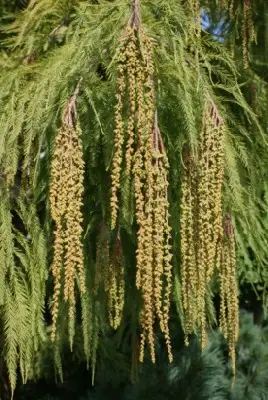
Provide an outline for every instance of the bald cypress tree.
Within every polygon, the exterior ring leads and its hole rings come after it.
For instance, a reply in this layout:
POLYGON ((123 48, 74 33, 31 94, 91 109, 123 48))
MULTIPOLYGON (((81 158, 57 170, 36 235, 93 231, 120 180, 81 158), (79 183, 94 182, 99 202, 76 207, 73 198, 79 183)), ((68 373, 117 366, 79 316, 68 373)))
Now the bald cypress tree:
POLYGON ((85 356, 94 373, 99 346, 108 333, 130 336, 134 363, 149 354, 154 364, 156 356, 155 347, 159 337, 163 337, 170 363, 173 359, 169 320, 172 306, 176 305, 185 333, 185 344, 192 333, 200 336, 201 348, 206 349, 207 329, 218 321, 229 346, 229 352, 235 374, 235 347, 239 332, 239 282, 254 281, 262 286, 261 294, 266 301, 267 224, 264 218, 267 204, 266 179, 268 161, 266 123, 267 84, 259 48, 253 41, 262 35, 256 20, 262 2, 236 1, 111 1, 32 0, 23 11, 18 12, 2 26, 0 94, 1 123, 0 140, 0 317, 3 327, 3 354, 13 392, 19 370, 23 382, 34 376, 36 359, 40 350, 47 346, 53 351, 56 368, 61 376, 61 348, 68 339, 71 350, 82 336, 85 356), (215 311, 213 300, 217 293, 220 297, 219 313, 215 311))

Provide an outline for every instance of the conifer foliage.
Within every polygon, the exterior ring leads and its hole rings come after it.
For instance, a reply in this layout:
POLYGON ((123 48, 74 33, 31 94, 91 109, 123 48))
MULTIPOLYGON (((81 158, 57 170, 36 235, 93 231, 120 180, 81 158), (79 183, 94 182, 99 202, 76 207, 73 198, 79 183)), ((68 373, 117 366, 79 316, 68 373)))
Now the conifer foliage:
MULTIPOLYGON (((53 341, 55 367, 62 377, 61 350, 67 336, 72 350, 83 335, 85 356, 94 373, 99 350, 108 334, 130 337, 135 346, 133 353, 142 363, 148 352, 154 364, 159 335, 164 338, 169 361, 173 361, 170 331, 171 305, 175 304, 184 328, 186 341, 192 333, 201 334, 201 348, 205 349, 207 328, 215 322, 214 294, 220 294, 219 324, 228 342, 232 365, 235 370, 235 346, 238 336, 238 280, 256 269, 266 289, 268 280, 265 270, 267 255, 267 228, 262 220, 267 201, 264 179, 267 175, 267 142, 264 117, 258 119, 245 99, 241 64, 250 67, 254 8, 248 1, 151 0, 109 1, 30 0, 23 10, 3 23, 0 62, 0 317, 4 338, 3 353, 13 392, 16 385, 18 366, 24 382, 34 375, 33 365, 39 351, 53 341), (203 15, 208 15, 213 23, 217 15, 227 21, 226 41, 221 44, 201 26, 203 15), (239 56, 234 55, 233 44, 238 36, 242 46, 239 56), (258 270, 250 256, 252 252, 259 263, 258 270), (241 29, 239 35, 234 27, 238 20, 241 29)), ((257 95, 253 107, 263 110, 257 95)), ((252 70, 253 79, 258 82, 262 79, 252 70)), ((259 89, 261 101, 268 89, 259 89)))

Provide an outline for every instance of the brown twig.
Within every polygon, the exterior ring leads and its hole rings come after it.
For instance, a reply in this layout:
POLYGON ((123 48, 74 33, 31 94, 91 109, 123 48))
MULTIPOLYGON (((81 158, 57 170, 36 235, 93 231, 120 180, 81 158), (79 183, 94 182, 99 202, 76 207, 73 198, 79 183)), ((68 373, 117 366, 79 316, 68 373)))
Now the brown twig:
POLYGON ((132 11, 130 21, 130 25, 132 28, 139 29, 141 23, 140 8, 140 4, 139 0, 133 0, 132 3, 132 11))
POLYGON ((228 212, 227 211, 225 218, 225 232, 228 237, 232 237, 234 233, 234 230, 232 222, 230 213, 228 212))
POLYGON ((63 123, 71 127, 74 127, 74 125, 77 119, 77 112, 76 103, 78 94, 80 89, 80 86, 82 79, 81 77, 80 79, 73 94, 67 104, 64 114, 63 123))

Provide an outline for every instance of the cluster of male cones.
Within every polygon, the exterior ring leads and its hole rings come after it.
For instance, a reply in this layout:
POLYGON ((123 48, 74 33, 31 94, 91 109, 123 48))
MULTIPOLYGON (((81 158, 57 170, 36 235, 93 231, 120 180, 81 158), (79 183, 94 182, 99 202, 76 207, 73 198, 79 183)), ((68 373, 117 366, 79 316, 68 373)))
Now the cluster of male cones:
MULTIPOLYGON (((172 260, 171 231, 169 220, 168 180, 169 164, 168 157, 158 125, 153 49, 152 41, 142 27, 138 0, 133 0, 131 16, 126 28, 122 35, 117 60, 117 87, 115 111, 114 148, 111 177, 111 231, 117 229, 115 244, 111 246, 107 227, 102 224, 98 239, 96 260, 95 291, 97 291, 102 278, 108 297, 108 310, 110 323, 115 330, 121 322, 124 304, 125 283, 124 258, 120 234, 121 177, 123 172, 133 181, 135 196, 135 211, 137 227, 136 271, 136 286, 142 296, 140 354, 140 360, 143 361, 145 344, 148 343, 152 361, 155 362, 155 323, 157 319, 166 342, 169 360, 173 359, 168 325, 172 284, 172 260)), ((184 168, 181 187, 181 208, 180 225, 182 294, 185 317, 184 325, 187 343, 189 334, 201 329, 201 346, 205 348, 207 327, 206 316, 206 300, 210 282, 218 275, 220 283, 220 326, 229 343, 233 367, 235 370, 235 345, 238 334, 238 309, 235 264, 235 243, 234 232, 229 214, 223 217, 224 139, 225 125, 214 103, 209 99, 204 108, 202 130, 196 151, 188 151, 184 158, 184 168)), ((76 103, 79 85, 67 105, 61 127, 56 138, 51 173, 50 200, 52 218, 55 222, 54 260, 52 267, 54 282, 52 339, 55 340, 60 296, 63 288, 63 296, 69 307, 70 331, 74 323, 75 313, 75 282, 76 276, 82 295, 86 290, 82 240, 83 218, 83 181, 84 167, 81 134, 77 118, 76 103)))

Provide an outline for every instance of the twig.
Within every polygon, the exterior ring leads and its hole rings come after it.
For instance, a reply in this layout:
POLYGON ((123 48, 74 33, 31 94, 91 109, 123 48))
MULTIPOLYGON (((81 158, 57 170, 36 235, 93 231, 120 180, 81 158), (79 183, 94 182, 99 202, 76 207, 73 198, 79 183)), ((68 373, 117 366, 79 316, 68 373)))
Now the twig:
POLYGON ((67 104, 64 115, 64 119, 63 120, 65 124, 71 126, 69 127, 74 127, 74 124, 77 119, 77 111, 76 104, 77 98, 79 91, 82 78, 80 78, 80 79, 73 94, 67 104), (74 116, 74 120, 73 122, 73 118, 74 116))
POLYGON ((130 22, 130 26, 133 28, 139 29, 141 23, 140 10, 140 4, 139 0, 133 0, 132 3, 132 12, 130 22))

